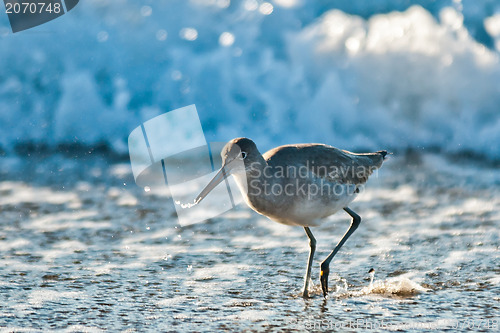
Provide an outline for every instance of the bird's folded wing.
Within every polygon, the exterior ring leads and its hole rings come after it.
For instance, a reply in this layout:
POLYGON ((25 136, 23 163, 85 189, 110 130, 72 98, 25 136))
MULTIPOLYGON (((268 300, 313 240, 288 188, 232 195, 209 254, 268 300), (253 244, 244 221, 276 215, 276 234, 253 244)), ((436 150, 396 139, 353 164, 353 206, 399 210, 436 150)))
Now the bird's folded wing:
POLYGON ((275 165, 278 160, 280 165, 306 168, 317 177, 323 178, 328 181, 344 184, 364 184, 372 173, 381 166, 384 157, 379 153, 357 154, 335 148, 327 145, 317 144, 303 144, 299 145, 282 146, 266 152, 263 156, 270 165, 275 165))

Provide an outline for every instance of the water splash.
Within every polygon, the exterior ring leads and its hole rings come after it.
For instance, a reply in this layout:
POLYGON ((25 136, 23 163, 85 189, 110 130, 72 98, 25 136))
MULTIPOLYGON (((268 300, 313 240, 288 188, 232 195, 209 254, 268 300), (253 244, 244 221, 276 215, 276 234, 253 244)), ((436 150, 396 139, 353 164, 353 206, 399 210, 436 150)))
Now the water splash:
POLYGON ((373 285, 373 284, 374 279, 375 271, 372 267, 369 272, 370 280, 369 288, 370 287, 374 286, 373 285))
POLYGON ((378 294, 388 296, 396 296, 407 297, 414 296, 421 293, 429 290, 416 282, 404 276, 400 276, 385 280, 386 281, 378 281, 374 282, 375 269, 371 269, 369 272, 370 276, 370 282, 368 286, 363 288, 358 292, 352 295, 355 296, 362 296, 372 294, 378 294))
MULTIPOLYGON (((404 297, 411 297, 430 290, 407 277, 403 275, 381 281, 374 281, 375 271, 372 267, 369 272, 370 281, 368 285, 358 290, 349 290, 347 280, 344 278, 339 278, 340 284, 335 286, 335 291, 330 295, 339 298, 344 298, 361 297, 371 295, 379 295, 389 297, 395 296, 404 297)), ((317 295, 321 294, 321 290, 317 288, 317 295)))
POLYGON ((341 286, 337 285, 336 288, 336 293, 339 294, 343 294, 348 293, 348 284, 346 279, 345 278, 341 278, 340 281, 343 285, 341 286))
POLYGON ((186 209, 191 208, 197 205, 199 201, 193 201, 193 203, 186 203, 184 204, 179 201, 175 201, 176 206, 177 205, 179 205, 182 207, 180 208, 186 209))

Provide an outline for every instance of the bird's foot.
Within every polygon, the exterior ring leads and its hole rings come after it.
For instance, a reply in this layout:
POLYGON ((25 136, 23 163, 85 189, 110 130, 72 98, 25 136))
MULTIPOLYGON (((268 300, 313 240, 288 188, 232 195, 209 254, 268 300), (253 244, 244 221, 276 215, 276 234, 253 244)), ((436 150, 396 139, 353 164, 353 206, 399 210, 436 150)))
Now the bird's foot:
POLYGON ((324 297, 326 297, 328 293, 328 281, 329 271, 329 267, 323 267, 321 268, 320 277, 321 285, 324 297))

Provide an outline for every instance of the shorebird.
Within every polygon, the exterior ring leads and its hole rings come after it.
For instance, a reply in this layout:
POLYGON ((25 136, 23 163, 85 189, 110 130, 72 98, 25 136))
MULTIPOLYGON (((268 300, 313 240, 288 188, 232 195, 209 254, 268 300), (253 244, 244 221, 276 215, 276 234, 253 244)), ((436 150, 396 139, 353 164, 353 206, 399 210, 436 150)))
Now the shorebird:
POLYGON ((330 263, 339 250, 358 227, 361 221, 361 217, 348 207, 374 170, 380 168, 387 154, 386 151, 359 154, 353 153, 322 144, 297 144, 280 146, 270 150, 262 155, 253 141, 247 138, 237 138, 228 142, 221 151, 222 167, 195 200, 195 204, 199 203, 209 192, 230 175, 234 177, 247 205, 258 213, 267 217, 273 221, 287 225, 303 227, 308 238, 310 249, 302 294, 304 298, 309 297, 308 289, 311 273, 311 267, 316 248, 316 240, 309 227, 318 226, 322 219, 333 214, 342 209, 353 218, 349 228, 333 250, 320 265, 320 281, 324 297, 327 297, 329 268, 330 263))

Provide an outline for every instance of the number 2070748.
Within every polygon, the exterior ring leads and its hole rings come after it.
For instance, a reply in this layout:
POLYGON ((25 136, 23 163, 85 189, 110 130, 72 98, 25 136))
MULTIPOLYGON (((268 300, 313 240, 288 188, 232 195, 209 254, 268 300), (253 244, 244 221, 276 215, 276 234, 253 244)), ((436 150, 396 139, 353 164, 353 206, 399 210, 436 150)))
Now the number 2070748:
POLYGON ((6 5, 6 14, 31 14, 52 13, 59 14, 62 10, 60 3, 54 3, 48 2, 50 3, 40 2, 24 2, 20 3, 16 2, 12 3, 8 2, 4 5, 6 5))

